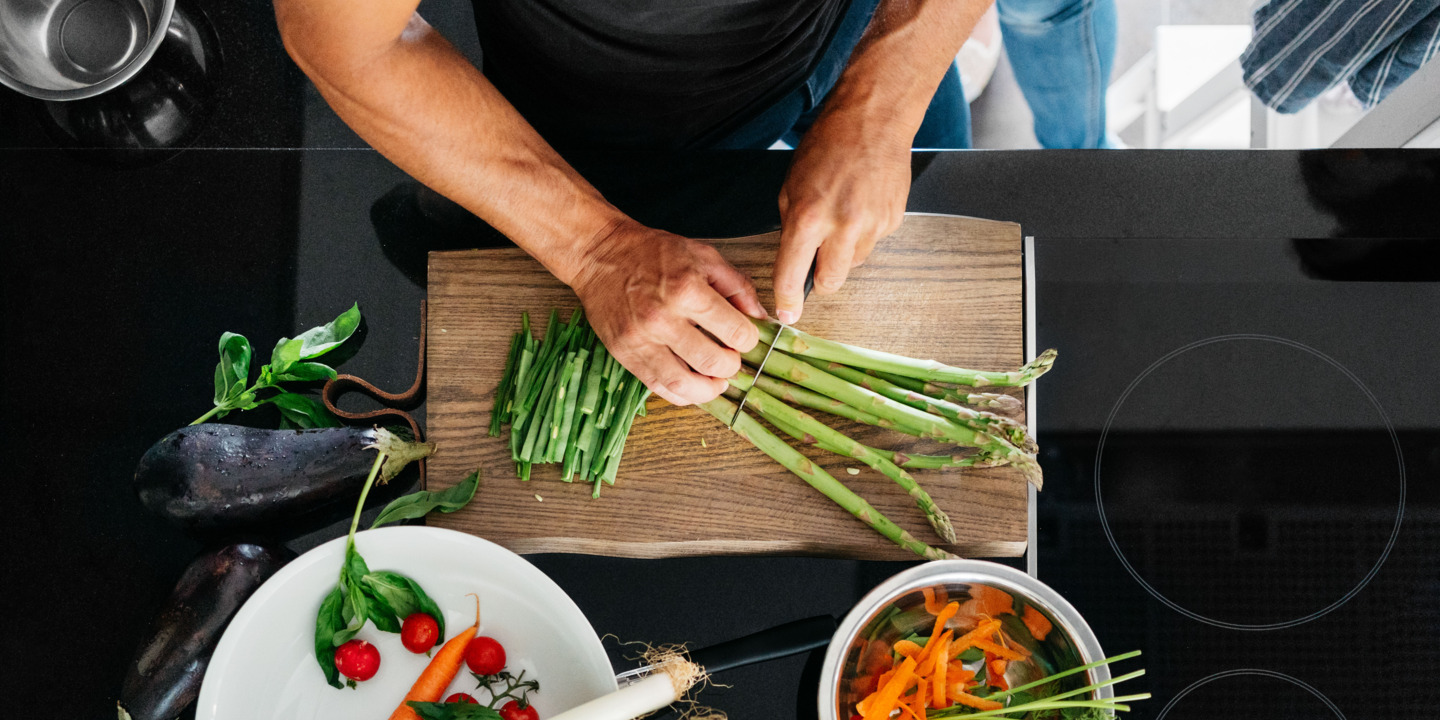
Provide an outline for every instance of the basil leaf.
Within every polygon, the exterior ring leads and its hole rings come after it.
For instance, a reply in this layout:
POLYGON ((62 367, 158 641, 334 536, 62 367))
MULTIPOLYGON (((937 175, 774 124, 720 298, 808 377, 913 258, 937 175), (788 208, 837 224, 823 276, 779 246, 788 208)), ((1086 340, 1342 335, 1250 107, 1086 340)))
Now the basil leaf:
POLYGON ((342 583, 345 587, 344 599, 341 605, 341 613, 346 625, 335 633, 332 639, 333 645, 337 647, 353 639, 364 626, 369 614, 369 607, 365 596, 348 576, 342 583))
POLYGON ((335 644, 333 639, 337 631, 346 624, 341 618, 342 593, 338 585, 322 601, 317 616, 314 642, 315 654, 328 683, 338 689, 343 687, 334 660, 335 644))
POLYGON ((301 359, 301 351, 303 343, 299 338, 292 339, 283 337, 272 352, 271 362, 267 367, 272 378, 285 372, 293 365, 301 359))
POLYGON ((371 529, 390 523, 406 519, 420 518, 435 510, 445 513, 453 512, 465 506, 474 496, 478 488, 480 472, 478 469, 456 485, 443 491, 421 491, 395 499, 386 506, 372 524, 371 529))
POLYGON ((971 647, 961 653, 958 657, 962 662, 968 663, 983 660, 985 656, 984 651, 979 648, 971 647))
POLYGON ((363 558, 355 548, 353 542, 348 546, 345 560, 344 573, 347 578, 353 582, 358 583, 370 572, 366 563, 363 558))
POLYGON ((309 360, 320 356, 341 344, 353 334, 360 324, 361 316, 357 303, 326 325, 310 329, 296 338, 301 344, 299 359, 309 360))
POLYGON ((363 577, 363 584, 384 600, 393 611, 397 618, 401 620, 416 612, 426 613, 436 620, 440 637, 445 637, 445 626, 444 617, 437 605, 414 580, 400 574, 388 571, 375 571, 363 577))
POLYGON ((364 586, 388 605, 397 617, 404 618, 420 610, 418 597, 411 589, 409 579, 392 572, 380 571, 370 573, 363 578, 364 586))
POLYGON ((321 402, 310 396, 287 392, 283 392, 270 399, 281 413, 282 419, 295 427, 303 429, 333 427, 341 427, 340 421, 321 402))
POLYGON ((384 599, 371 590, 369 586, 363 583, 357 583, 355 587, 365 594, 368 608, 368 616, 378 629, 384 632, 397 633, 401 631, 402 624, 396 613, 384 599))
POLYGON ((407 705, 423 720, 500 720, 502 717, 499 712, 491 708, 476 704, 408 701, 407 705))
POLYGON ((239 393, 232 389, 238 384, 242 390, 248 378, 252 351, 248 341, 243 335, 227 332, 220 337, 218 350, 220 359, 215 371, 215 389, 214 404, 221 405, 239 393))
POLYGON ((337 373, 334 369, 324 364, 313 362, 297 362, 284 372, 273 377, 276 382, 287 382, 291 381, 304 382, 326 380, 336 377, 337 373))

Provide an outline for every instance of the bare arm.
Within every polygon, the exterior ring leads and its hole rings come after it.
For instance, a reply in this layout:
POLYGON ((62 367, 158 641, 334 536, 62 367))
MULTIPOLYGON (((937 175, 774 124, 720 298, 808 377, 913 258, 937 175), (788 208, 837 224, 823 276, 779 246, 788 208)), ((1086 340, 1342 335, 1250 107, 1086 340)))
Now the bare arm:
POLYGON ((416 13, 419 0, 275 0, 277 19, 287 50, 339 115, 367 142, 414 178, 477 214, 514 241, 578 293, 596 330, 617 358, 664 398, 679 404, 709 400, 724 390, 724 379, 740 368, 738 352, 753 347, 759 335, 737 307, 756 317, 764 314, 750 282, 707 244, 641 226, 609 203, 542 139, 485 77, 416 13), (699 327, 727 344, 727 348, 704 336, 699 327))
POLYGON ((803 280, 813 257, 817 262, 815 293, 826 294, 838 291, 851 269, 863 263, 879 239, 895 231, 901 223, 910 186, 910 147, 938 85, 967 37, 993 0, 883 0, 816 121, 799 145, 779 200, 782 222, 781 246, 775 269, 777 316, 784 323, 798 319, 803 303, 803 280))

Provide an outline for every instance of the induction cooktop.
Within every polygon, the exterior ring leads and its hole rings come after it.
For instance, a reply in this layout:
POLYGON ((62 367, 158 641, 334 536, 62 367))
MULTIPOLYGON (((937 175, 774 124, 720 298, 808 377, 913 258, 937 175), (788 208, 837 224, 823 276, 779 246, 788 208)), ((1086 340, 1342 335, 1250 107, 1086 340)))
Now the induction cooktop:
POLYGON ((1061 351, 1054 370, 1038 382, 1037 423, 1047 483, 1038 503, 1037 575, 1067 596, 1088 619, 1109 653, 1141 648, 1148 675, 1127 692, 1152 691, 1154 699, 1136 706, 1132 718, 1440 718, 1440 421, 1440 382, 1434 370, 1440 348, 1440 270, 1431 248, 1406 241, 1328 240, 1125 240, 1037 238, 1034 242, 1038 347, 1061 351))

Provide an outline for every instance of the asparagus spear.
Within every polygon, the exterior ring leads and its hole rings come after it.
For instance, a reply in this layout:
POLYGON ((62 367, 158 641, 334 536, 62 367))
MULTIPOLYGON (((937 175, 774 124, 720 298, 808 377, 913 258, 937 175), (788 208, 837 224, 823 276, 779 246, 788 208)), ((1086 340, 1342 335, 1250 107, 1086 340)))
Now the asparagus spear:
MULTIPOLYGON (((816 420, 812 416, 786 405, 759 388, 750 388, 746 407, 752 407, 765 419, 783 430, 782 425, 798 430, 829 451, 860 461, 888 477, 905 490, 924 514, 939 537, 952 545, 956 540, 954 529, 947 515, 909 473, 860 443, 816 420)), ((732 387, 750 386, 753 375, 742 380, 731 379, 732 387)), ((749 375, 742 371, 741 376, 749 375)))
POLYGON ((763 347, 773 342, 776 349, 806 357, 837 362, 854 367, 879 370, 922 380, 954 383, 971 386, 1024 386, 1049 370, 1056 356, 1056 350, 1047 350, 1034 360, 1014 372, 988 372, 959 368, 932 360, 919 360, 881 351, 867 349, 819 338, 791 328, 776 341, 777 324, 772 321, 751 318, 760 330, 763 347))
POLYGON ((955 558, 951 553, 929 546, 892 522, 866 501, 764 427, 749 414, 741 413, 736 418, 737 404, 721 396, 700 406, 722 423, 728 423, 735 417, 731 430, 752 443, 758 448, 859 519, 896 544, 928 560, 955 558))
POLYGON ((791 381, 845 403, 896 423, 896 428, 919 437, 941 439, 960 445, 979 448, 994 456, 1007 460, 1024 474, 1027 480, 1039 488, 1042 482, 1040 468, 1034 458, 1000 437, 959 425, 947 419, 890 399, 872 391, 852 384, 825 371, 807 364, 785 353, 772 353, 766 362, 764 356, 766 348, 758 343, 755 349, 743 354, 744 360, 759 365, 763 360, 765 372, 791 381))
POLYGON ((978 431, 988 433, 1003 432, 1013 444, 1031 453, 1035 452, 1035 444, 1026 427, 1012 419, 989 413, 982 412, 941 399, 934 398, 838 363, 807 358, 798 358, 811 365, 826 371, 842 379, 902 403, 948 418, 978 431))
POLYGON ((972 406, 986 408, 992 411, 1009 414, 1019 413, 1023 408, 1021 401, 1014 397, 999 393, 974 393, 962 392, 952 386, 919 380, 872 369, 865 369, 866 374, 883 379, 910 390, 922 393, 931 397, 972 406))
POLYGON ((811 409, 833 414, 873 426, 895 428, 895 423, 808 389, 768 375, 755 376, 751 373, 746 373, 755 378, 755 383, 757 387, 785 401, 811 409))
MULTIPOLYGON (((987 467, 1008 464, 1003 461, 996 461, 981 453, 966 455, 933 455, 911 454, 869 446, 865 446, 867 450, 880 456, 905 470, 926 469, 948 470, 952 468, 975 467, 987 467)), ((765 417, 775 426, 800 441, 809 444, 814 444, 824 450, 849 457, 840 449, 819 441, 813 436, 797 428, 765 417)))

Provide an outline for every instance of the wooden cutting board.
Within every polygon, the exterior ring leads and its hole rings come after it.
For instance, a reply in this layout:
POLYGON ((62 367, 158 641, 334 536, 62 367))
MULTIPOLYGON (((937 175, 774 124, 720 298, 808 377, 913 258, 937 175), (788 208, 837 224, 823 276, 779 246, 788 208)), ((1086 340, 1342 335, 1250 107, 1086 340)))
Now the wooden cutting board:
MULTIPOLYGON (((478 535, 521 553, 564 552, 640 557, 728 554, 806 554, 871 559, 913 559, 698 408, 676 407, 652 396, 646 417, 636 418, 616 483, 592 500, 590 484, 563 484, 554 466, 535 466, 530 483, 518 481, 505 438, 488 437, 492 396, 502 374, 511 335, 519 329, 522 310, 529 312, 539 338, 551 307, 562 308, 562 322, 579 303, 573 293, 518 248, 430 253, 427 412, 430 437, 440 448, 428 465, 431 490, 451 486, 478 467, 484 479, 474 502, 457 513, 430 515, 429 523, 478 535)), ((958 217, 913 215, 855 271, 839 294, 812 297, 797 328, 826 338, 977 369, 1012 370, 1024 363, 1022 239, 1019 225, 958 217)), ((950 549, 961 556, 1015 556, 1025 551, 1028 496, 1024 479, 1010 467, 913 472, 954 524, 959 542, 950 549)), ((806 447, 806 454, 916 537, 933 544, 940 542, 908 497, 888 479, 857 462, 806 447)), ((771 273, 779 233, 714 241, 725 257, 753 278, 769 308, 771 273)), ((868 444, 909 452, 946 451, 930 442, 824 415, 820 419, 868 444)))

